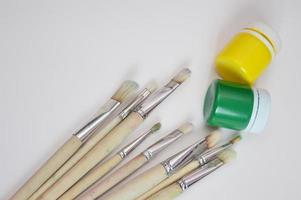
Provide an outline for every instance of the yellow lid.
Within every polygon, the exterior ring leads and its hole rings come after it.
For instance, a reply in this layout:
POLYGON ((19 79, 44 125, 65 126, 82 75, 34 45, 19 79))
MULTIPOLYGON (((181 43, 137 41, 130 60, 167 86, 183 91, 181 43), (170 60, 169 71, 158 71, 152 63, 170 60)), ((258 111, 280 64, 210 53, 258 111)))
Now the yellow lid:
POLYGON ((246 27, 240 32, 234 36, 231 40, 218 55, 215 60, 216 69, 219 75, 224 79, 230 81, 241 83, 246 83, 252 85, 254 82, 261 74, 269 64, 277 52, 280 48, 280 42, 279 38, 276 33, 272 31, 272 29, 262 23, 254 23, 246 27))

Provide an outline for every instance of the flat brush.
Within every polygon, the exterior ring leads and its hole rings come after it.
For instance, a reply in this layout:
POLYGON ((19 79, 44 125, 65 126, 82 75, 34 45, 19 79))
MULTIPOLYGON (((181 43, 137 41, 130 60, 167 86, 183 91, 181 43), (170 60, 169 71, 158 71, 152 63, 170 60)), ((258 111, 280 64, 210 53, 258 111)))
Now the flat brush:
POLYGON ((192 123, 185 123, 178 128, 149 147, 145 149, 142 153, 139 154, 134 158, 118 169, 108 177, 95 185, 91 189, 86 192, 80 197, 77 199, 84 200, 90 200, 95 199, 104 194, 123 180, 135 172, 140 168, 145 165, 169 145, 180 138, 183 135, 191 132, 192 128, 192 123))
POLYGON ((207 164, 200 168, 190 173, 179 180, 179 181, 172 184, 161 190, 147 199, 148 200, 170 200, 174 199, 190 187, 195 183, 201 180, 208 175, 215 171, 235 158, 236 154, 235 151, 231 150, 232 149, 228 149, 218 155, 217 158, 211 161, 207 164))
MULTIPOLYGON (((121 104, 114 112, 112 110, 110 115, 100 123, 99 127, 93 131, 93 135, 87 139, 87 135, 91 134, 91 132, 88 134, 88 131, 79 131, 77 135, 81 137, 82 139, 87 141, 72 155, 72 157, 63 164, 45 183, 28 198, 28 200, 35 200, 41 195, 49 188, 70 169, 90 150, 103 138, 117 125, 124 119, 127 117, 130 112, 146 98, 151 94, 151 91, 145 89, 134 98, 133 98, 128 102, 124 103, 125 105, 121 104)), ((128 99, 129 95, 127 95, 129 90, 133 93, 137 88, 137 84, 131 86, 131 82, 127 81, 125 85, 116 92, 114 96, 117 100, 117 98, 128 99)), ((150 87, 154 87, 155 83, 151 82, 150 87)), ((90 124, 95 124, 91 123, 87 126, 91 128, 90 124)), ((114 103, 108 103, 112 105, 114 103)))
MULTIPOLYGON (((169 177, 145 193, 135 200, 144 200, 164 188, 176 181, 177 181, 182 177, 188 174, 194 170, 201 167, 206 164, 210 161, 216 158, 217 155, 223 151, 231 147, 242 139, 241 138, 240 136, 235 136, 235 137, 225 144, 221 146, 213 148, 211 148, 200 154, 195 156, 195 158, 190 162, 180 169, 178 170, 169 177)), ((212 133, 208 135, 206 140, 210 142, 210 140, 212 144, 208 145, 212 147, 214 143, 216 143, 217 142, 212 143, 212 141, 218 141, 214 138, 220 137, 215 134, 220 134, 215 131, 215 132, 212 133)))
POLYGON ((160 123, 156 123, 156 124, 152 126, 152 128, 142 134, 137 138, 129 144, 125 146, 122 150, 100 165, 94 168, 86 175, 81 179, 66 192, 58 199, 60 200, 68 200, 73 199, 89 187, 95 182, 106 174, 114 168, 133 151, 140 144, 150 135, 160 129, 161 125, 160 123))
POLYGON ((161 163, 158 164, 141 174, 137 176, 131 180, 117 191, 108 195, 107 200, 115 200, 119 199, 128 200, 132 200, 137 198, 170 176, 178 169, 180 168, 192 159, 196 152, 203 151, 208 148, 208 143, 211 145, 215 144, 219 137, 216 135, 208 138, 208 141, 205 138, 188 147, 176 154, 167 159, 161 163))
POLYGON ((166 98, 178 88, 182 83, 185 80, 189 77, 190 73, 190 69, 184 69, 176 76, 165 86, 155 93, 148 98, 139 106, 122 122, 117 126, 102 140, 96 145, 75 165, 65 174, 50 188, 41 195, 39 199, 55 199, 62 195, 66 191, 82 177, 98 163, 117 147, 121 144, 124 139, 135 129, 140 125, 152 110, 156 107, 166 98))
POLYGON ((81 129, 77 132, 54 153, 27 182, 9 199, 14 200, 22 200, 26 199, 42 185, 45 181, 67 161, 81 146, 85 141, 88 138, 92 135, 93 131, 103 123, 113 111, 117 109, 122 102, 129 98, 135 91, 138 87, 137 83, 130 81, 125 81, 121 86, 110 99, 101 109, 97 116, 88 123, 81 129))

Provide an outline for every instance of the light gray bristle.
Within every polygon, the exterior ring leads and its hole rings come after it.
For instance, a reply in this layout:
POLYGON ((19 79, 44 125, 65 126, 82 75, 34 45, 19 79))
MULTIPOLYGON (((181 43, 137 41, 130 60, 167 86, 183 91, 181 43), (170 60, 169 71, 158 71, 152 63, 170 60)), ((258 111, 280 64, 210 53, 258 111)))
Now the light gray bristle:
POLYGON ((222 152, 218 155, 218 159, 220 159, 223 163, 227 164, 225 163, 228 163, 234 159, 235 159, 236 155, 236 153, 233 149, 229 148, 230 149, 227 149, 222 152))
POLYGON ((208 148, 212 148, 213 147, 220 141, 221 137, 221 133, 217 130, 215 131, 214 131, 207 136, 206 139, 208 148))
POLYGON ((242 140, 242 136, 240 135, 238 135, 234 137, 230 140, 230 143, 234 144, 241 141, 242 140))
POLYGON ((150 92, 154 92, 158 87, 158 86, 157 82, 153 80, 154 81, 151 81, 147 84, 145 88, 149 90, 150 92))
POLYGON ((191 73, 190 69, 186 68, 185 68, 179 72, 172 80, 180 84, 184 82, 190 75, 191 73))
POLYGON ((154 125, 153 126, 151 129, 152 134, 153 133, 157 131, 161 128, 161 123, 159 123, 161 122, 157 123, 154 125))
POLYGON ((176 130, 178 130, 185 134, 188 133, 190 133, 191 132, 193 128, 193 124, 189 122, 187 122, 183 124, 176 130))
POLYGON ((128 80, 124 82, 120 87, 114 94, 111 98, 117 101, 122 102, 126 100, 130 97, 135 93, 139 86, 135 81, 128 80))

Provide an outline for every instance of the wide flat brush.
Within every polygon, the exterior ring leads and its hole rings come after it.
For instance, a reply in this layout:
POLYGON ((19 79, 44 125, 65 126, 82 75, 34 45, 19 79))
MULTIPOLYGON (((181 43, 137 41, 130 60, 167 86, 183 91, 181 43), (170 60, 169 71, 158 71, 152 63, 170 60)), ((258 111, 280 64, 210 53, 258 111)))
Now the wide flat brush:
POLYGON ((233 146, 233 145, 241 140, 241 136, 236 136, 230 140, 230 141, 223 145, 218 147, 212 148, 216 142, 214 142, 216 137, 217 132, 213 132, 207 136, 207 141, 209 149, 201 154, 196 156, 193 160, 183 167, 178 170, 169 177, 148 191, 135 200, 144 200, 146 199, 157 192, 178 180, 182 177, 188 174, 196 169, 201 167, 206 164, 210 161, 216 158, 217 155, 223 151, 233 146))
POLYGON ((138 87, 137 83, 130 81, 125 81, 121 86, 110 99, 101 109, 97 116, 94 118, 81 129, 76 133, 72 135, 70 139, 61 146, 36 172, 14 195, 9 199, 14 200, 22 200, 26 199, 34 193, 45 181, 67 161, 82 145, 92 134, 94 130, 102 124, 110 115, 113 111, 117 109, 122 102, 129 98, 138 87))
POLYGON ((199 141, 170 157, 161 163, 158 164, 141 174, 137 176, 128 182, 120 188, 115 192, 110 194, 105 198, 108 200, 115 200, 119 199, 128 200, 133 200, 137 198, 160 183, 161 182, 171 176, 174 172, 180 168, 192 159, 195 154, 200 151, 205 151, 208 147, 208 143, 211 145, 215 144, 219 139, 219 135, 214 134, 214 136, 202 139, 199 141), (211 140, 209 142, 205 139, 211 140))
POLYGON ((232 149, 228 149, 223 152, 219 154, 217 158, 205 165, 201 168, 194 171, 180 179, 179 181, 172 184, 161 190, 150 197, 146 199, 149 200, 170 200, 174 199, 179 196, 179 195, 190 187, 195 183, 201 180, 208 175, 215 171, 235 158, 236 154, 235 151, 231 150, 232 149))
POLYGON ((142 134, 137 138, 129 144, 124 147, 121 151, 114 155, 106 161, 100 165, 94 168, 87 174, 75 184, 66 192, 58 199, 61 200, 68 200, 73 199, 89 187, 95 182, 101 178, 110 171, 114 168, 123 160, 140 144, 150 135, 160 129, 161 125, 160 123, 156 123, 156 124, 152 126, 152 128, 142 134))
POLYGON ((191 123, 184 123, 184 124, 149 147, 147 148, 141 153, 118 169, 108 177, 95 185, 81 196, 77 199, 82 200, 91 200, 97 198, 115 186, 123 180, 132 174, 145 165, 157 155, 164 149, 172 143, 177 140, 183 135, 191 132, 192 128, 193 127, 191 123))

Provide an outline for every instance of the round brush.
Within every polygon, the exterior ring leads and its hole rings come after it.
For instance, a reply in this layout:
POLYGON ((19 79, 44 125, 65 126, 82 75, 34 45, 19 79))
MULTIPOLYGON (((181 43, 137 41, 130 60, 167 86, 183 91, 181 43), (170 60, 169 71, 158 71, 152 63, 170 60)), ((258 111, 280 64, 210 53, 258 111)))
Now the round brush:
POLYGON ((100 165, 99 165, 94 168, 86 175, 75 184, 66 192, 58 199, 60 200, 68 200, 73 199, 89 187, 95 182, 100 179, 106 174, 114 168, 133 151, 140 144, 150 135, 160 129, 161 125, 160 123, 156 123, 156 124, 152 126, 152 128, 145 132, 129 144, 125 146, 122 150, 100 165))
POLYGON ((95 199, 104 194, 123 180, 132 174, 140 168, 146 164, 157 155, 170 144, 177 140, 183 135, 192 131, 192 123, 185 123, 177 129, 161 139, 155 143, 139 154, 134 158, 118 169, 108 177, 95 185, 89 190, 85 192, 83 196, 79 197, 80 200, 90 200, 95 199))
POLYGON ((170 200, 174 199, 190 187, 195 183, 199 181, 205 177, 218 169, 222 166, 228 163, 236 157, 236 152, 230 149, 227 149, 218 155, 217 158, 200 168, 190 173, 179 180, 179 181, 172 184, 168 186, 151 196, 151 197, 147 198, 147 200, 170 200))
POLYGON ((129 98, 135 91, 138 87, 138 84, 133 81, 125 81, 121 86, 110 99, 101 109, 97 116, 88 123, 81 129, 76 133, 72 135, 70 139, 61 146, 39 169, 10 199, 13 200, 22 200, 26 199, 34 193, 44 182, 66 162, 82 145, 85 141, 87 139, 92 135, 93 131, 103 123, 113 111, 117 109, 122 102, 129 98))

